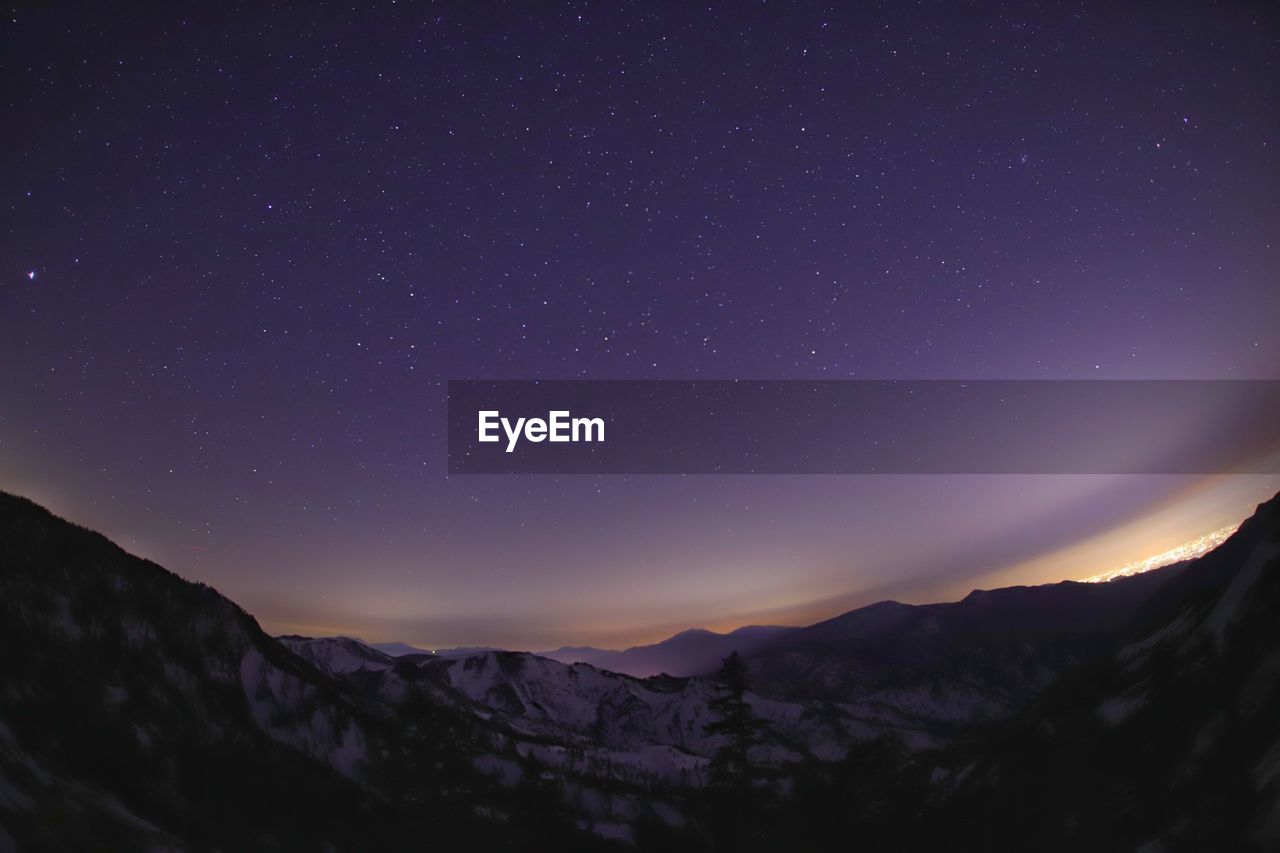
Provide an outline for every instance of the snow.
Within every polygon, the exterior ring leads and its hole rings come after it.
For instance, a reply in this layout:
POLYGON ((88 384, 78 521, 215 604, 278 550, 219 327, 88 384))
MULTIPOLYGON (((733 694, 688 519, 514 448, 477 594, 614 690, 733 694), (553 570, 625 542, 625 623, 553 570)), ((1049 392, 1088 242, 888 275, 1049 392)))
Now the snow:
POLYGON ((350 721, 339 721, 337 713, 332 706, 316 702, 316 691, 314 687, 296 676, 273 665, 256 649, 250 648, 240 663, 240 680, 252 717, 260 729, 276 740, 301 750, 326 763, 350 778, 356 778, 368 752, 364 733, 350 721))
POLYGON ((33 805, 33 801, 0 770, 0 810, 11 812, 20 811, 29 811, 33 805))
MULTIPOLYGON (((699 678, 650 682, 580 664, 566 664, 528 654, 486 653, 460 659, 434 659, 418 663, 422 671, 433 674, 442 701, 459 703, 475 716, 495 722, 515 740, 518 751, 562 773, 592 778, 697 787, 705 783, 707 763, 725 743, 725 736, 706 733, 714 714, 709 706, 721 689, 713 681, 699 678)), ((924 731, 918 718, 871 703, 861 705, 789 701, 747 693, 744 697, 756 717, 766 724, 769 735, 751 749, 752 760, 762 765, 780 767, 813 757, 829 761, 843 760, 851 743, 887 733, 896 734, 913 750, 938 745, 937 737, 924 731)), ((968 714, 977 702, 960 690, 967 701, 956 701, 952 715, 968 714)), ((923 708, 926 696, 913 696, 923 708)))
POLYGON ((1146 653, 1167 640, 1175 639, 1186 635, 1191 629, 1194 623, 1194 613, 1190 610, 1184 610, 1171 622, 1147 637, 1123 648, 1117 653, 1117 660, 1126 664, 1126 668, 1131 670, 1145 659, 1146 653))
POLYGON ((280 642, 321 669, 332 674, 342 674, 361 671, 383 671, 391 668, 393 664, 384 654, 354 639, 345 637, 323 638, 279 637, 280 642))
POLYGON ((21 765, 26 771, 30 773, 39 784, 47 786, 53 784, 54 777, 34 760, 18 743, 16 738, 8 727, 0 721, 0 746, 5 757, 21 765))
POLYGON ((1280 779, 1280 739, 1277 739, 1257 763, 1254 768, 1254 773, 1257 786, 1260 790, 1273 782, 1280 779))
POLYGON ((702 784, 710 759, 683 751, 668 745, 653 744, 628 750, 597 749, 572 751, 562 746, 537 743, 522 743, 517 748, 521 755, 533 757, 543 764, 561 771, 597 777, 639 782, 659 780, 672 783, 702 784))
POLYGON ((118 800, 109 794, 101 794, 99 804, 104 811, 136 829, 159 836, 164 834, 158 827, 133 813, 118 800))
POLYGON ((1121 723, 1144 705, 1148 695, 1144 692, 1137 695, 1111 697, 1103 701, 1096 710, 1096 714, 1107 724, 1113 726, 1121 723))
POLYGON ((629 824, 601 821, 597 821, 588 826, 591 832, 603 838, 628 843, 633 843, 633 829, 629 824))
POLYGON ((472 763, 476 770, 485 775, 497 779, 504 787, 513 787, 523 778, 523 772, 519 765, 512 761, 499 756, 486 754, 475 757, 472 763))
POLYGON ((60 630, 72 639, 80 639, 84 632, 72 615, 69 599, 64 595, 58 595, 54 600, 56 611, 50 624, 60 630))
POLYGON ((1220 643, 1229 624, 1233 621, 1246 593, 1259 579, 1265 566, 1280 554, 1280 542, 1262 542, 1254 548, 1244 566, 1237 574, 1204 623, 1204 626, 1220 643))
POLYGON ((329 761, 340 773, 349 778, 355 778, 358 774, 359 766, 364 760, 366 753, 366 744, 362 731, 351 722, 342 731, 341 738, 336 748, 329 753, 329 761))

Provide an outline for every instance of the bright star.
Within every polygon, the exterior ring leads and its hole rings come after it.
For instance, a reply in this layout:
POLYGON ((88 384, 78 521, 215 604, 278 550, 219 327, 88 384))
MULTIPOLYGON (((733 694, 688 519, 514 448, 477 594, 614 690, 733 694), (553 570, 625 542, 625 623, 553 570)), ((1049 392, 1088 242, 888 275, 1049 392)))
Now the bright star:
POLYGON ((28 271, 27 276, 29 280, 34 280, 36 275, 35 271, 33 269, 32 271, 28 271))

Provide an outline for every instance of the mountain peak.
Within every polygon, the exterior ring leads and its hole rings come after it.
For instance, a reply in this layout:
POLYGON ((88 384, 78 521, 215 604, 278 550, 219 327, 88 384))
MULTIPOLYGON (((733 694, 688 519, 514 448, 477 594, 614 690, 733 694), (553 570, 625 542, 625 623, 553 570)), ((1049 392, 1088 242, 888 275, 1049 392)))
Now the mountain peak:
POLYGON ((710 636, 725 636, 704 628, 690 628, 679 632, 661 642, 669 642, 682 639, 710 636))
POLYGON ((312 638, 295 635, 283 635, 275 638, 296 654, 325 671, 337 673, 386 670, 394 666, 394 658, 357 639, 345 636, 312 638))

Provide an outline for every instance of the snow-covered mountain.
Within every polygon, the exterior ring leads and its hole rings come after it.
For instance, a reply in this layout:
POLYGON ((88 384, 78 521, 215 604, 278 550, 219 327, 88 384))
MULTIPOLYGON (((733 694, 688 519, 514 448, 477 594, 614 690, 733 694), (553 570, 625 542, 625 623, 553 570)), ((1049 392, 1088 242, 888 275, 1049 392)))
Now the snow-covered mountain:
MULTIPOLYGON (((460 659, 415 661, 386 674, 380 689, 389 700, 403 694, 405 681, 426 688, 440 701, 469 711, 511 737, 531 742, 552 740, 569 749, 605 751, 611 762, 630 765, 638 777, 647 773, 672 782, 671 772, 703 766, 723 744, 723 740, 707 734, 706 727, 715 717, 710 705, 721 690, 714 678, 655 677, 640 679, 582 664, 566 664, 525 653, 495 652, 460 659), (653 767, 648 766, 657 746, 662 756, 653 767), (685 757, 673 765, 668 756, 677 753, 685 757)), ((906 728, 898 715, 878 709, 828 703, 805 703, 748 693, 747 700, 766 732, 754 755, 761 764, 780 765, 813 757, 831 760, 841 758, 849 741, 885 733, 895 733, 920 746, 935 742, 927 732, 906 728)))
POLYGON ((324 670, 334 674, 341 674, 359 671, 377 671, 391 668, 395 662, 393 657, 358 640, 348 637, 307 638, 295 635, 285 635, 275 638, 295 653, 324 670))
MULTIPOLYGON (((455 656, 409 655, 367 666, 367 657, 381 654, 353 640, 282 638, 296 650, 309 653, 308 658, 337 677, 352 677, 366 695, 393 706, 425 691, 434 702, 465 714, 487 733, 494 752, 513 750, 584 784, 625 781, 640 785, 699 786, 724 739, 706 733, 720 688, 712 671, 732 650, 742 655, 753 686, 746 698, 763 734, 750 755, 759 766, 778 770, 810 760, 839 761, 853 744, 887 736, 915 751, 937 748, 1017 713, 1062 673, 1113 649, 1122 628, 1155 593, 1186 569, 1184 564, 1102 584, 1067 583, 976 592, 958 602, 920 607, 884 601, 802 629, 758 628, 723 635, 694 629, 658 644, 617 652, 561 650, 562 660, 526 653, 487 651, 455 656), (605 668, 630 664, 646 672, 658 660, 676 661, 708 674, 685 677, 663 675, 641 678, 605 668), (598 663, 575 662, 590 656, 598 663)), ((518 778, 516 763, 487 756, 480 765, 501 778, 518 778)))
MULTIPOLYGON (((939 747, 972 730, 1016 713, 1058 675, 1110 648, 1119 626, 1181 569, 1177 568, 1104 584, 1062 584, 974 593, 960 602, 919 607, 888 602, 863 608, 809 628, 760 630, 744 659, 754 685, 746 698, 764 734, 751 755, 758 764, 776 769, 808 760, 839 761, 852 743, 889 735, 913 750, 939 747)), ((488 652, 455 658, 401 657, 394 668, 360 677, 362 688, 392 705, 420 688, 437 702, 455 708, 514 744, 518 753, 582 778, 625 778, 633 782, 696 785, 704 781, 706 765, 725 743, 705 731, 720 687, 713 676, 637 678, 587 663, 567 663, 528 653, 488 652)), ((735 636, 693 631, 639 651, 687 655, 687 644, 715 643, 699 647, 729 654, 735 636)))
POLYGON ((496 817, 523 824, 522 809, 539 812, 538 825, 570 846, 579 832, 556 816, 556 800, 504 793, 472 769, 473 746, 466 720, 441 707, 386 706, 371 702, 345 680, 377 668, 351 666, 351 655, 369 657, 342 644, 291 641, 325 670, 264 633, 252 617, 208 586, 190 583, 23 499, 0 493, 0 848, 31 850, 119 850, 404 849, 412 840, 431 836, 448 849, 462 841, 493 847, 511 833, 496 817))
MULTIPOLYGON (((957 603, 917 607, 888 602, 860 609, 806 629, 760 630, 756 650, 743 656, 754 686, 745 697, 762 734, 750 752, 753 763, 777 773, 810 761, 840 761, 852 745, 888 736, 914 751, 938 748, 1020 711, 1055 677, 1113 646, 1119 627, 1182 569, 1178 567, 1108 584, 1064 584, 976 593, 957 603)), ((428 656, 401 657, 394 668, 358 675, 362 690, 391 706, 424 691, 437 703, 466 714, 488 733, 493 753, 477 765, 497 778, 519 779, 521 760, 534 760, 579 790, 623 782, 639 786, 697 787, 705 782, 708 765, 726 741, 707 732, 721 685, 711 676, 638 678, 585 663, 566 663, 527 653, 486 652, 452 659, 428 656)), ((734 641, 733 636, 689 631, 667 647, 681 653, 681 642, 734 641)), ((635 802, 615 809, 634 815, 642 811, 635 802)))
MULTIPOLYGON (((720 725, 730 681, 717 675, 639 677, 512 651, 390 656, 352 638, 268 637, 250 616, 207 586, 191 584, 19 498, 0 494, 0 843, 25 849, 267 849, 283 837, 301 849, 402 849, 429 838, 440 847, 581 849, 602 835, 661 850, 703 844, 725 829, 703 788, 734 738, 720 725)), ((768 633, 742 660, 750 783, 734 791, 736 822, 802 849, 822 849, 833 838, 857 838, 870 849, 1250 849, 1280 845, 1280 568, 1280 501, 1276 497, 1205 557, 1105 584, 1064 584, 977 592, 956 603, 922 606, 882 602, 803 629, 768 633)))

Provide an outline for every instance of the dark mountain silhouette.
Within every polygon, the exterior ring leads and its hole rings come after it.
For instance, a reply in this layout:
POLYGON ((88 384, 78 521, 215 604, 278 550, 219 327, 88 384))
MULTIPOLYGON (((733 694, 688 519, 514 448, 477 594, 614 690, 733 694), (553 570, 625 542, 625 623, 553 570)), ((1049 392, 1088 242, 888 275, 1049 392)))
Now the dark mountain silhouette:
POLYGON ((0 492, 0 836, 24 851, 182 849, 263 850, 389 850, 428 836, 448 850, 465 844, 496 845, 513 834, 510 827, 482 815, 495 814, 539 837, 572 844, 581 837, 566 824, 556 823, 556 801, 507 792, 473 770, 466 722, 444 708, 405 701, 392 708, 373 704, 264 633, 253 618, 208 586, 188 582, 152 563, 130 555, 103 537, 62 520, 26 500, 0 492))
POLYGON ((388 642, 384 643, 373 643, 367 644, 375 649, 393 657, 397 657, 410 654, 433 654, 430 650, 419 648, 412 645, 401 642, 388 642))
POLYGON ((460 657, 492 651, 505 651, 501 648, 486 646, 458 647, 439 648, 430 650, 420 648, 401 642, 390 642, 386 643, 373 643, 365 644, 369 647, 392 657, 401 657, 411 655, 425 655, 450 658, 455 657, 460 657))
POLYGON ((933 849, 1155 851, 1280 850, 1280 589, 1280 499, 1268 501, 1219 548, 1189 563, 1141 605, 1110 652, 1064 674, 1013 718, 938 751, 910 755, 885 740, 856 746, 844 764, 808 775, 797 781, 797 795, 772 816, 772 831, 791 839, 800 849, 853 833, 872 849, 925 850, 933 849))
POLYGON ((633 647, 621 651, 605 650, 589 647, 567 647, 538 654, 565 663, 585 663, 601 668, 638 677, 645 677, 662 674, 677 676, 703 675, 716 671, 727 656, 736 651, 743 655, 749 654, 772 640, 796 629, 779 626, 746 626, 725 634, 702 629, 689 629, 658 643, 633 647))
POLYGON ((208 587, 186 581, 20 498, 0 494, 0 845, 26 850, 89 849, 399 850, 430 844, 439 849, 583 849, 613 838, 648 849, 843 849, 854 839, 863 849, 1274 850, 1280 835, 1280 496, 1265 504, 1222 545, 1200 559, 1104 584, 1067 583, 976 592, 956 603, 919 606, 882 602, 803 629, 685 633, 640 651, 688 660, 717 644, 759 643, 738 657, 731 692, 723 675, 645 678, 514 652, 389 655, 351 638, 268 637, 250 616, 208 587), (713 769, 736 766, 737 794, 713 769))
POLYGON ((777 637, 746 657, 754 689, 773 695, 819 700, 890 705, 937 723, 974 723, 1006 716, 1019 709, 1060 674, 1111 649, 1128 623, 1152 596, 1185 569, 1180 564, 1104 583, 1071 582, 973 592, 959 602, 925 605, 880 602, 777 637))
MULTIPOLYGON (((1061 847, 1186 849, 1280 848, 1280 585, 1280 498, 1263 505, 1221 548, 1191 563, 1144 606, 1126 643, 1095 665, 1070 673, 1041 696, 1015 724, 1000 732, 973 766, 950 809, 968 821, 983 813, 1038 814, 1037 825, 1054 827, 1061 847), (1038 771, 1047 766, 1060 769, 1050 777, 1038 771)), ((1031 829, 1024 817, 1014 817, 1002 830, 1012 835, 1031 829)))

